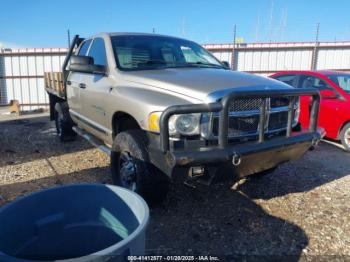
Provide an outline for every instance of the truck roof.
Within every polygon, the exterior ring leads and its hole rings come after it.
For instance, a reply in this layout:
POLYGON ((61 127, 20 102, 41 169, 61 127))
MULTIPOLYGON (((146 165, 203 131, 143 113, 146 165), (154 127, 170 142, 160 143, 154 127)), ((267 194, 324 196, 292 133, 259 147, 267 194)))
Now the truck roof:
POLYGON ((97 34, 96 34, 89 37, 87 38, 91 38, 99 36, 141 36, 158 37, 165 37, 179 39, 183 40, 187 40, 188 41, 187 39, 183 39, 183 38, 166 35, 151 33, 130 32, 102 32, 97 34))

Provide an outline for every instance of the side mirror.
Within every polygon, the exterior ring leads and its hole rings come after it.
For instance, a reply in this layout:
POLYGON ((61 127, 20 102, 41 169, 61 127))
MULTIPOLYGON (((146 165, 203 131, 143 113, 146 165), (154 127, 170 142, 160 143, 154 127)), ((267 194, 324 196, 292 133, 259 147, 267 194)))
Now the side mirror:
POLYGON ((69 70, 75 72, 89 73, 98 74, 105 74, 106 70, 105 66, 99 65, 95 65, 94 62, 93 58, 88 56, 72 56, 70 60, 69 70))
POLYGON ((230 69, 230 66, 228 62, 226 61, 221 61, 221 62, 224 66, 225 67, 229 69, 230 69))
POLYGON ((335 91, 331 89, 324 89, 326 90, 322 90, 320 93, 322 98, 325 99, 335 99, 339 97, 338 93, 335 91))

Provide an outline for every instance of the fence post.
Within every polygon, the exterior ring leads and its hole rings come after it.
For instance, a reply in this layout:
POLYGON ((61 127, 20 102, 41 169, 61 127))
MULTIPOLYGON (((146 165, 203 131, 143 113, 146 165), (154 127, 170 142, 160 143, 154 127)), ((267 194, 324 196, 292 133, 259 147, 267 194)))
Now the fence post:
POLYGON ((232 51, 231 60, 231 70, 235 71, 237 70, 237 66, 235 65, 237 65, 236 61, 237 57, 235 53, 236 53, 236 25, 234 25, 234 38, 232 51))
POLYGON ((319 41, 319 31, 320 23, 317 24, 317 25, 315 41, 315 45, 313 49, 312 55, 311 70, 316 70, 317 68, 318 53, 319 41))

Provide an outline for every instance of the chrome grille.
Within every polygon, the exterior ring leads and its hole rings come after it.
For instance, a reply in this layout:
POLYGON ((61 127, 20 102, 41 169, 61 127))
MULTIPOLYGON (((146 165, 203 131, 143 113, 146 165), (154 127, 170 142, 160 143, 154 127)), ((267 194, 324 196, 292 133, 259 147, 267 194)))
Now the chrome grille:
MULTIPOLYGON (((260 108, 264 99, 260 98, 245 98, 234 100, 229 106, 229 112, 228 135, 230 138, 250 136, 257 136, 259 129, 260 108)), ((266 122, 264 128, 266 134, 268 134, 280 131, 286 130, 288 118, 288 109, 290 98, 282 97, 278 97, 276 98, 267 98, 266 113, 266 122)), ((213 114, 211 119, 208 130, 211 137, 217 137, 219 131, 218 129, 219 123, 217 114, 213 114)))
MULTIPOLYGON (((271 113, 269 117, 268 130, 271 131, 284 129, 287 127, 288 113, 287 111, 284 111, 276 113, 271 113)), ((296 109, 294 109, 294 116, 296 113, 296 109)))
POLYGON ((288 114, 288 112, 281 112, 277 113, 274 113, 270 114, 268 126, 268 130, 274 130, 286 128, 287 124, 288 114))
POLYGON ((230 104, 229 111, 237 112, 242 111, 246 111, 259 110, 262 100, 261 98, 250 98, 252 99, 246 98, 248 99, 239 99, 234 101, 230 104))
POLYGON ((289 104, 290 98, 286 97, 279 97, 275 98, 271 98, 270 100, 270 104, 271 108, 283 107, 287 107, 289 104))
MULTIPOLYGON (((247 135, 253 135, 257 133, 259 122, 259 116, 248 116, 246 117, 230 117, 229 120, 228 129, 229 127, 228 133, 229 137, 235 137, 247 135)), ((213 133, 216 137, 218 134, 218 126, 219 126, 217 117, 214 118, 213 127, 213 133)))

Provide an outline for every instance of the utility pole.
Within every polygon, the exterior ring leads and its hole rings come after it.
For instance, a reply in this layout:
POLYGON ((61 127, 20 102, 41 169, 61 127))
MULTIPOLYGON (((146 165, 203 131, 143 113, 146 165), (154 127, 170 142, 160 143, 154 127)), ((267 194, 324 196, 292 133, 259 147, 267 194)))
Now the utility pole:
POLYGON ((319 41, 319 37, 320 23, 317 23, 315 39, 315 43, 312 55, 312 59, 311 70, 316 70, 317 66, 318 53, 319 41))
POLYGON ((67 32, 68 42, 68 48, 70 48, 70 41, 71 43, 70 36, 70 31, 68 28, 67 32))
POLYGON ((269 21, 268 26, 268 34, 270 44, 272 42, 273 34, 273 20, 274 4, 274 0, 271 0, 270 9, 269 21))
POLYGON ((234 35, 232 52, 231 59, 231 68, 232 70, 236 70, 235 62, 236 56, 235 58, 236 46, 236 23, 234 26, 234 35))

